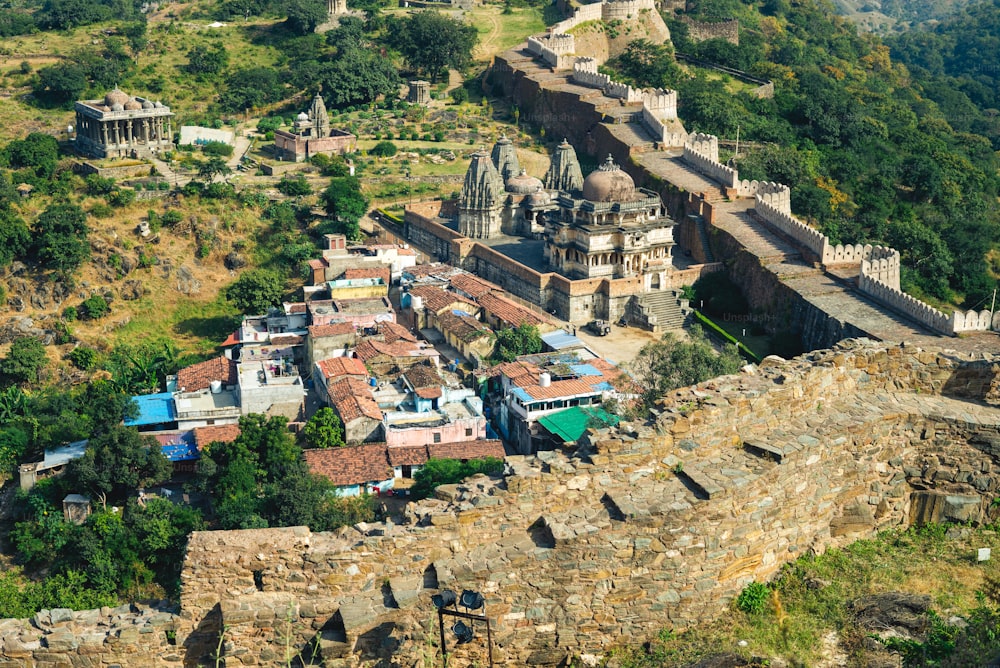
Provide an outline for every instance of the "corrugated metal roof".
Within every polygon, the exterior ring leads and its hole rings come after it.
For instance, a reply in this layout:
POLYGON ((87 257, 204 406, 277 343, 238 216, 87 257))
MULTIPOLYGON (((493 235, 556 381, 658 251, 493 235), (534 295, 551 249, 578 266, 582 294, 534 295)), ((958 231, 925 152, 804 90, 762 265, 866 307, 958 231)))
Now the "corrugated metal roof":
POLYGON ((546 345, 554 350, 558 350, 570 348, 582 347, 585 344, 577 337, 570 334, 563 330, 558 330, 541 335, 541 339, 546 345))
POLYGON ((565 442, 575 442, 581 437, 588 427, 595 423, 605 426, 613 426, 618 424, 619 420, 618 416, 609 413, 598 407, 581 407, 577 406, 542 417, 537 421, 552 433, 560 437, 565 442))
POLYGON ((136 417, 123 420, 125 426, 133 427, 163 424, 177 421, 172 393, 159 393, 155 394, 135 396, 131 397, 138 407, 138 412, 136 417))

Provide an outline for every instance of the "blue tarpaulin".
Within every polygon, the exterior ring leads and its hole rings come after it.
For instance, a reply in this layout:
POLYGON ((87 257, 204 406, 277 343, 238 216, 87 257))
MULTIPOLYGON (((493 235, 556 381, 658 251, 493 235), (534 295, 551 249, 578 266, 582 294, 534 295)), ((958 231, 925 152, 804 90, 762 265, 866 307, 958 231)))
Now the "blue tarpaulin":
POLYGON ((138 407, 137 417, 124 419, 125 426, 136 427, 171 423, 176 421, 176 415, 172 393, 160 393, 156 394, 133 396, 133 400, 138 407))

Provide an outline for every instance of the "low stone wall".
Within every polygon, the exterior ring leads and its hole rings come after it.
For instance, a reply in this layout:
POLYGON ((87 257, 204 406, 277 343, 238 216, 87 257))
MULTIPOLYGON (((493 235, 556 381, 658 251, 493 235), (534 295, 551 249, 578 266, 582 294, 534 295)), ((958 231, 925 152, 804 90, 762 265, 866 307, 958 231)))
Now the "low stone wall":
POLYGON ((686 16, 681 16, 680 21, 687 25, 689 37, 695 42, 699 42, 711 39, 723 39, 735 45, 739 45, 739 22, 735 19, 713 22, 695 21, 686 16))
POLYGON ((149 162, 141 162, 137 164, 128 164, 119 166, 107 167, 103 167, 91 162, 78 162, 74 164, 74 171, 84 175, 91 174, 95 174, 102 178, 125 179, 140 176, 158 175, 153 164, 149 162))

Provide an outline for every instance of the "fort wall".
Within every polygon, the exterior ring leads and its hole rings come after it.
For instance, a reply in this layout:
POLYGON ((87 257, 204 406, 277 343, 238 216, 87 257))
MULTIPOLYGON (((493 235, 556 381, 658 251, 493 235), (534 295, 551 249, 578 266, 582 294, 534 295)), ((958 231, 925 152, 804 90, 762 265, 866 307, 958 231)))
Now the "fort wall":
POLYGON ((711 39, 723 39, 735 45, 739 45, 739 22, 735 19, 713 22, 705 22, 693 20, 686 16, 681 16, 680 21, 687 25, 690 39, 695 42, 699 42, 711 39))
MULTIPOLYGON (((290 657, 314 647, 325 662, 394 660, 408 666, 436 653, 425 629, 435 616, 429 597, 440 587, 483 592, 493 627, 494 659, 500 665, 557 665, 571 656, 604 654, 613 645, 641 642, 664 628, 682 628, 713 617, 751 580, 766 580, 796 556, 844 545, 882 530, 927 521, 987 522, 996 518, 992 502, 1000 487, 1000 357, 969 357, 942 351, 851 341, 787 362, 769 357, 755 372, 719 378, 664 396, 656 428, 623 424, 619 429, 587 433, 576 457, 557 453, 507 458, 512 472, 502 482, 481 477, 440 489, 439 498, 407 506, 407 524, 370 524, 320 534, 301 528, 193 533, 183 566, 181 610, 50 611, 30 620, 7 621, 0 628, 0 659, 38 664, 111 665, 152 667, 212 665, 217 652, 227 665, 284 665, 290 657)), ((450 647, 459 666, 485 659, 482 638, 468 645, 450 647)))

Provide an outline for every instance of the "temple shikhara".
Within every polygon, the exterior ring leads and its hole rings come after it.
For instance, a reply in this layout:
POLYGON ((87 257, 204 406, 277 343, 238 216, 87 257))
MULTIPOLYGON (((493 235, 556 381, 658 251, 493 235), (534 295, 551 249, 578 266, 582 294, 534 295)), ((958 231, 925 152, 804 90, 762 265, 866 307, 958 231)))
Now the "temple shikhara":
POLYGON ((173 137, 171 120, 174 115, 167 106, 158 101, 154 102, 145 98, 129 95, 116 87, 105 95, 104 100, 77 101, 75 105, 76 119, 76 144, 78 152, 99 158, 118 157, 146 158, 173 147, 173 137))

